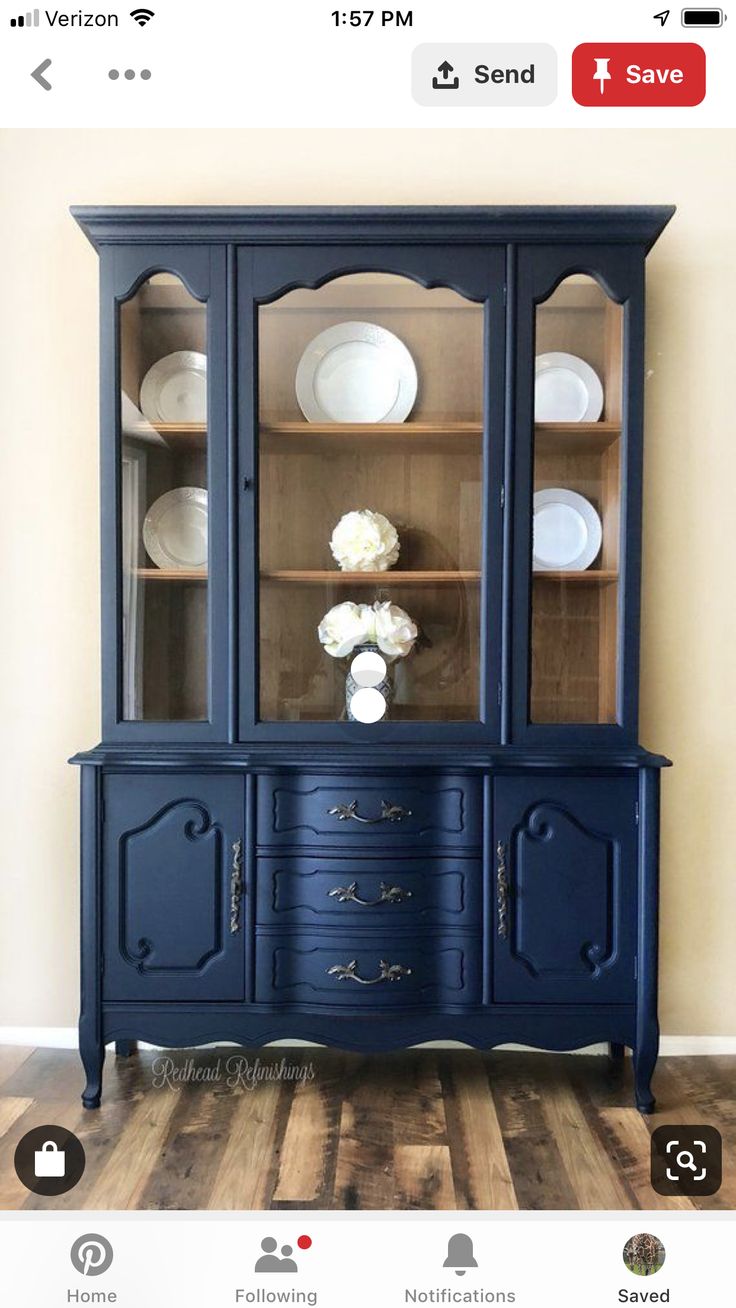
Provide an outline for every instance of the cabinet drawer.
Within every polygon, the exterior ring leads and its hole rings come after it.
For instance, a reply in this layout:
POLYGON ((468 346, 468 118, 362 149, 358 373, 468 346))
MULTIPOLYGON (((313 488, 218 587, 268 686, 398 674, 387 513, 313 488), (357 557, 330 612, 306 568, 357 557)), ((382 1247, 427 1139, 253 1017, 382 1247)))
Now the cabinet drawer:
POLYGON ((361 1010, 408 1007, 430 1004, 434 1006, 476 1004, 480 998, 481 946, 478 937, 447 934, 419 941, 402 936, 380 933, 344 935, 274 933, 258 935, 256 946, 256 1000, 261 1003, 330 1005, 361 1010))
POLYGON ((413 779, 397 772, 379 777, 347 779, 343 776, 317 775, 293 777, 260 776, 258 786, 258 840, 260 845, 289 845, 353 846, 429 847, 433 846, 472 847, 480 844, 482 812, 481 786, 477 778, 449 775, 413 779))
POLYGON ((257 866, 257 923, 268 925, 295 925, 398 926, 409 929, 440 925, 468 927, 481 930, 481 864, 477 860, 447 857, 416 859, 388 858, 322 858, 305 854, 292 857, 260 857, 257 866))

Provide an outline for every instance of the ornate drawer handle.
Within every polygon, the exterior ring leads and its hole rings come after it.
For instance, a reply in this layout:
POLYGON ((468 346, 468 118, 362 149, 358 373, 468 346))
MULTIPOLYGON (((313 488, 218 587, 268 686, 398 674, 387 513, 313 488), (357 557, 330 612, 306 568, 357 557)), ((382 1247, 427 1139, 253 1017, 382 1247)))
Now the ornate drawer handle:
POLYGON ((240 928, 240 909, 243 891, 242 841, 238 840, 232 844, 233 855, 230 885, 230 933, 237 934, 240 928))
POLYGON ((378 817, 371 818, 363 817, 357 813, 358 800, 354 799, 348 804, 338 804, 327 810, 328 815, 337 817, 339 821, 352 820, 365 824, 376 824, 384 821, 399 822, 408 817, 412 816, 411 810, 404 809, 403 807, 384 800, 381 801, 381 811, 378 817))
POLYGON ((400 980, 404 976, 409 976, 413 973, 411 968, 407 968, 400 964, 390 964, 382 959, 379 964, 379 975, 371 979, 362 978, 357 973, 357 960, 352 960, 348 965, 336 964, 327 969, 327 975, 337 976, 338 980, 350 979, 362 985, 374 985, 383 982, 392 982, 400 980))
POLYGON ((338 886, 326 892, 329 897, 335 897, 339 903, 353 902, 362 906, 375 907, 383 903, 396 904, 412 897, 412 891, 403 889, 399 886, 390 886, 382 881, 379 887, 379 898, 369 901, 360 898, 357 893, 357 882, 353 881, 346 887, 338 886))
POLYGON ((497 860, 497 893, 498 925, 497 930, 499 938, 506 939, 508 935, 508 898, 509 886, 506 865, 506 847, 503 842, 499 841, 496 848, 497 860))

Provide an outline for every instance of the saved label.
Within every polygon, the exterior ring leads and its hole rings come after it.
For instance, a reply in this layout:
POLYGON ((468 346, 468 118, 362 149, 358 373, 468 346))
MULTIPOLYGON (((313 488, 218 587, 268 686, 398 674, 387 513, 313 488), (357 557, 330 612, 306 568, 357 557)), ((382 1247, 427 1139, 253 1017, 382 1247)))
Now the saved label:
POLYGON ((583 43, 574 50, 572 58, 572 90, 575 101, 585 107, 691 107, 702 103, 706 92, 706 59, 704 49, 695 43, 602 43, 583 43))

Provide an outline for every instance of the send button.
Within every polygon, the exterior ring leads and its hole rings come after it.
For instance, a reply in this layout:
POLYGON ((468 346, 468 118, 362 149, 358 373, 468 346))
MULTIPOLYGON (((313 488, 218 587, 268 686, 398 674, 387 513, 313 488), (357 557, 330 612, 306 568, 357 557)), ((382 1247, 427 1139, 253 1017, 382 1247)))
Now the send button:
POLYGON ((423 44, 414 49, 412 61, 412 91, 414 100, 423 106, 468 107, 539 107, 551 104, 557 96, 557 56, 554 48, 546 44, 510 44, 484 45, 464 44, 423 44))

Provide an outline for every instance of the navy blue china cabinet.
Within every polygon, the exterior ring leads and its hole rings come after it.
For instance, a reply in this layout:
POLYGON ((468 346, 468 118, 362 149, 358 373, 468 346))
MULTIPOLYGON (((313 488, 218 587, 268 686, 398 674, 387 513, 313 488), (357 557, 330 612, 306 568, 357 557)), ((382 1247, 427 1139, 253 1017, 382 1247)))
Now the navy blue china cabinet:
POLYGON ((674 211, 665 207, 436 208, 77 208, 72 212, 101 258, 103 743, 75 757, 82 777, 82 991, 80 1038, 88 1109, 100 1105, 105 1045, 125 1054, 136 1039, 174 1047, 230 1040, 247 1047, 290 1037, 374 1053, 449 1037, 485 1049, 507 1041, 559 1051, 607 1041, 614 1057, 632 1049, 638 1109, 652 1112, 651 1078, 657 1055, 658 774, 667 761, 638 744, 645 257, 674 211))

